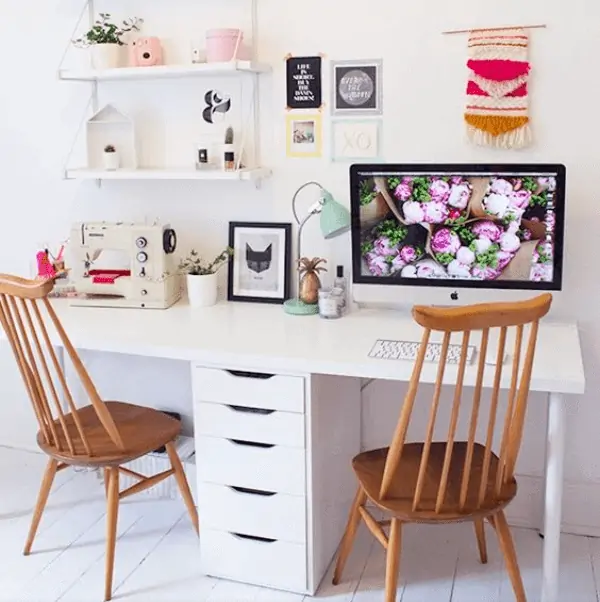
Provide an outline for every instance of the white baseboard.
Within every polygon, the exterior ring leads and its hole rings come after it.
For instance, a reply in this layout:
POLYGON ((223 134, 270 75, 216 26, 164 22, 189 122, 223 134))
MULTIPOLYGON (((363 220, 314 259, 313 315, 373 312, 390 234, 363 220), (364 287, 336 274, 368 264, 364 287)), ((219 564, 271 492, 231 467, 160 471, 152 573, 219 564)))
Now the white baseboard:
MULTIPOLYGON (((596 537, 600 537, 600 482, 579 482, 567 481, 564 483, 562 513, 563 518, 561 532, 566 533, 596 537)), ((516 499, 507 507, 506 512, 509 524, 516 527, 523 527, 537 529, 542 529, 543 511, 543 478, 538 476, 517 475, 519 489, 516 499)))

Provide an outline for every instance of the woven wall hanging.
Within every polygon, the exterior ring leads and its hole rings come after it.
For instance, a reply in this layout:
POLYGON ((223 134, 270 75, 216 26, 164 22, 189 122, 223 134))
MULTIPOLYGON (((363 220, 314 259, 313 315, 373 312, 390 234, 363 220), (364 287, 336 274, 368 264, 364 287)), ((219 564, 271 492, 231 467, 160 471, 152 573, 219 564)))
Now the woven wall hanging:
POLYGON ((469 139, 475 144, 503 148, 521 148, 529 145, 532 140, 528 108, 528 83, 530 68, 528 57, 528 35, 526 29, 516 28, 503 30, 478 30, 470 33, 468 43, 468 61, 469 77, 467 85, 467 102, 464 116, 469 139))

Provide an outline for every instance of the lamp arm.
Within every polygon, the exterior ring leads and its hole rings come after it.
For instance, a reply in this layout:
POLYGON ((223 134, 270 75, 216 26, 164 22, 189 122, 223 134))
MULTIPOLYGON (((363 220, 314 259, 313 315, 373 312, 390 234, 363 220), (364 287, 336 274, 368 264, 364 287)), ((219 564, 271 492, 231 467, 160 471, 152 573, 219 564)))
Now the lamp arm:
POLYGON ((300 292, 301 274, 299 268, 299 263, 302 256, 301 252, 301 248, 302 232, 305 225, 315 213, 310 213, 299 223, 297 237, 297 253, 295 269, 297 270, 297 298, 299 298, 300 292))
POLYGON ((315 185, 319 187, 319 189, 323 190, 322 185, 315 181, 309 181, 298 188, 294 195, 292 202, 292 209, 295 220, 298 225, 300 225, 301 221, 298 216, 296 208, 296 204, 297 198, 300 192, 305 188, 312 185, 315 185))

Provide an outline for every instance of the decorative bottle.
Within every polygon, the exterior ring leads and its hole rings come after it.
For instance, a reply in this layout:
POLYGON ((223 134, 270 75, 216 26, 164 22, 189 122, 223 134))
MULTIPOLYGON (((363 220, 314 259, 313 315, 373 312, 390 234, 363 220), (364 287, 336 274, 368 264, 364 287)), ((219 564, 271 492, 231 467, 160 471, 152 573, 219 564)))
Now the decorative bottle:
POLYGON ((333 287, 339 290, 338 294, 339 296, 340 313, 345 313, 347 306, 347 281, 344 275, 344 269, 342 265, 338 265, 336 269, 336 276, 333 287))

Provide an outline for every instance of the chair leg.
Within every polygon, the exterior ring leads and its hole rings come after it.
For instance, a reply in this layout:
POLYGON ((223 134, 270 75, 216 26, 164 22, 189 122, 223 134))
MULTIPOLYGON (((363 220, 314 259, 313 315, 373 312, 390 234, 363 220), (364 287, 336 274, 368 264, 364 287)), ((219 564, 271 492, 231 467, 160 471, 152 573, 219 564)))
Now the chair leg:
POLYGON ((486 564, 488 561, 486 541, 485 535, 484 524, 484 519, 474 519, 474 525, 477 541, 481 564, 486 564))
POLYGON ((105 567, 105 602, 111 601, 116 541, 119 500, 119 472, 118 467, 111 467, 105 470, 108 476, 107 499, 107 516, 106 514, 107 526, 106 558, 105 567))
POLYGON ((175 477, 192 522, 197 533, 199 533, 199 522, 197 510, 192 496, 182 463, 172 442, 166 444, 166 448, 172 467, 175 472, 175 477))
POLYGON ((109 468, 104 467, 103 470, 104 485, 106 498, 108 498, 109 477, 110 473, 109 472, 109 468))
POLYGON ((397 591, 399 572, 399 564, 401 552, 401 536, 402 524, 399 519, 395 518, 391 520, 390 534, 388 540, 388 546, 386 556, 385 591, 385 602, 396 602, 397 596, 397 591))
POLYGON ((526 597, 518 563, 513 540, 504 512, 502 510, 488 519, 495 528, 508 573, 515 595, 517 602, 526 602, 526 597))
POLYGON ((49 495, 58 467, 58 461, 51 458, 48 463, 43 477, 32 519, 28 535, 24 549, 24 555, 29 555, 46 504, 48 499, 49 495))
POLYGON ((339 584, 347 560, 352 548, 358 526, 360 522, 360 517, 359 508, 366 502, 366 495, 360 484, 359 486, 351 508, 346 528, 341 542, 332 582, 335 585, 339 584))

